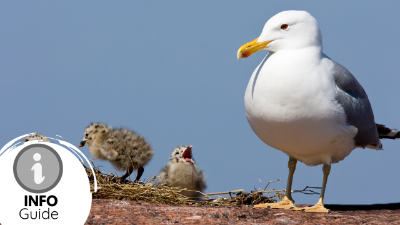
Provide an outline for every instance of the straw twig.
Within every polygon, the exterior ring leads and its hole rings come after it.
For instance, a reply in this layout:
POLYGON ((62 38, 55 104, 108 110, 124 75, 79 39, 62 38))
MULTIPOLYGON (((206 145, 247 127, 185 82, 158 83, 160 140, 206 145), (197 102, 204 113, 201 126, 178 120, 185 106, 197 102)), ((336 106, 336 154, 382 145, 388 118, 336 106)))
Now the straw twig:
MULTIPOLYGON (((93 199, 111 199, 124 200, 143 201, 163 204, 176 205, 210 206, 252 205, 262 203, 276 202, 276 199, 284 195, 282 190, 263 191, 257 190, 250 193, 245 193, 243 189, 225 192, 210 193, 206 194, 198 191, 178 188, 169 186, 165 184, 152 184, 158 176, 153 176, 146 182, 140 182, 136 183, 126 180, 124 184, 119 182, 119 177, 114 171, 107 174, 100 171, 99 168, 93 165, 94 171, 95 175, 88 167, 84 166, 90 182, 92 195, 93 199), (183 191, 188 192, 197 192, 201 194, 201 197, 191 198, 181 194, 183 191), (98 188, 97 193, 93 191, 94 176, 96 176, 98 184, 98 188), (226 197, 212 198, 214 196, 224 195, 229 194, 229 198, 226 197), (275 193, 275 195, 266 196, 271 193, 275 193)), ((90 161, 93 164, 93 160, 90 161)))

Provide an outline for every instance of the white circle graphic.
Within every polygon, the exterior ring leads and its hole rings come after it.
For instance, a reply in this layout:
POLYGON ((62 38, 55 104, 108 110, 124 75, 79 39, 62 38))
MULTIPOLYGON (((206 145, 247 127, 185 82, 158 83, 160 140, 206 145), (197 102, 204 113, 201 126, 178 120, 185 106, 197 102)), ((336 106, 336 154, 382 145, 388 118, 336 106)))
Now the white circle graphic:
MULTIPOLYGON (((82 164, 75 155, 63 147, 54 143, 40 142, 40 145, 44 144, 55 150, 62 160, 63 166, 63 173, 57 185, 52 189, 43 193, 33 193, 26 190, 19 185, 14 176, 13 170, 15 158, 22 150, 30 145, 38 144, 38 141, 30 141, 7 151, 2 151, 0 157, 0 171, 2 171, 2 183, 7 185, 0 185, 0 197, 1 201, 0 208, 1 215, 0 220, 1 225, 26 224, 48 225, 69 224, 84 224, 90 212, 92 199, 89 182, 86 172, 82 164)), ((39 153, 41 157, 37 157, 36 152, 28 156, 28 160, 30 169, 37 164, 41 165, 43 170, 41 176, 46 180, 47 167, 43 153, 39 153)), ((31 177, 34 177, 34 171, 31 169, 31 177)))

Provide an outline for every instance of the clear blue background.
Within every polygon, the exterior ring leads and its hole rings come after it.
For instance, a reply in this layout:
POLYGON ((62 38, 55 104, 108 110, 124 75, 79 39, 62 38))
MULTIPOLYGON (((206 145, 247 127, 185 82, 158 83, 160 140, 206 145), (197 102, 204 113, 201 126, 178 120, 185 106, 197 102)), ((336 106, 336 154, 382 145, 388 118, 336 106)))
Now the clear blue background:
MULTIPOLYGON (((131 128, 147 138, 154 148, 155 156, 146 167, 143 178, 147 180, 158 172, 167 163, 170 152, 176 145, 193 145, 194 158, 207 175, 208 188, 206 192, 228 191, 242 188, 247 191, 260 187, 259 178, 262 182, 262 189, 270 180, 284 179, 268 187, 281 189, 286 187, 288 157, 283 153, 267 146, 257 138, 250 128, 245 117, 243 97, 250 76, 267 52, 261 51, 246 59, 236 60, 236 52, 240 46, 258 37, 266 21, 281 10, 307 10, 317 19, 323 35, 324 53, 348 68, 357 78, 369 95, 377 122, 400 129, 399 76, 400 66, 398 53, 400 49, 398 21, 400 2, 356 1, 347 2, 285 1, 148 1, 142 3, 127 1, 70 1, 66 2, 44 1, 3 1, 0 5, 0 83, 1 125, 0 146, 20 135, 37 131, 51 137, 63 136, 65 141, 79 145, 85 128, 91 122, 100 121, 116 127, 131 128)), ((333 165, 326 192, 325 203, 360 204, 399 202, 400 141, 384 140, 384 151, 357 149, 342 162, 333 165)), ((294 178, 293 189, 301 189, 307 186, 322 186, 322 166, 308 167, 299 162, 294 178)), ((294 193, 296 203, 315 203, 319 197, 294 193)), ((94 161, 106 172, 114 170, 108 162, 94 161)), ((81 150, 90 156, 85 146, 81 150)))

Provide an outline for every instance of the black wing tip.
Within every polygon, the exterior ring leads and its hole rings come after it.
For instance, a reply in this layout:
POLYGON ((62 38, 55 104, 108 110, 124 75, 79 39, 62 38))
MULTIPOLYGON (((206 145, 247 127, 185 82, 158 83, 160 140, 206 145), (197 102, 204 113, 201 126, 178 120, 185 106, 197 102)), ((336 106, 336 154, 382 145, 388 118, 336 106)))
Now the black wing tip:
POLYGON ((400 138, 400 131, 399 131, 396 129, 391 129, 387 127, 384 125, 380 124, 376 124, 380 140, 381 139, 396 139, 400 138))

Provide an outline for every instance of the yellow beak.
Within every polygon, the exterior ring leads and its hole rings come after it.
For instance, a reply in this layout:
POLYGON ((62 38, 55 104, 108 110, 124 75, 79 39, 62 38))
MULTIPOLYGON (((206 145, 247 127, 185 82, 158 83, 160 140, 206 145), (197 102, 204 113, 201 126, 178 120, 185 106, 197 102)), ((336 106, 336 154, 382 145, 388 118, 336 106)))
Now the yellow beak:
POLYGON ((248 57, 254 53, 260 50, 267 48, 267 45, 273 40, 269 41, 265 41, 260 43, 257 43, 258 39, 257 37, 256 39, 248 43, 247 43, 240 47, 237 53, 237 59, 243 58, 247 58, 248 57))

